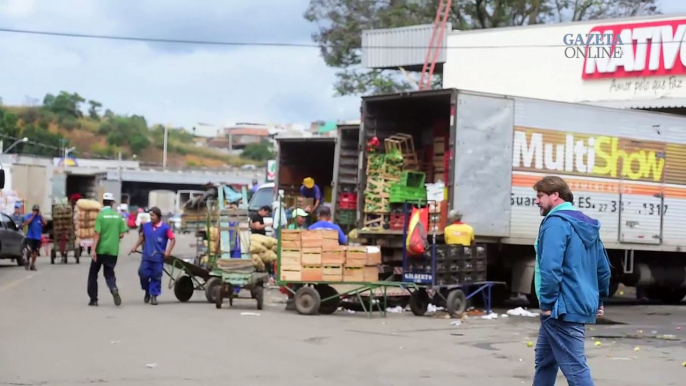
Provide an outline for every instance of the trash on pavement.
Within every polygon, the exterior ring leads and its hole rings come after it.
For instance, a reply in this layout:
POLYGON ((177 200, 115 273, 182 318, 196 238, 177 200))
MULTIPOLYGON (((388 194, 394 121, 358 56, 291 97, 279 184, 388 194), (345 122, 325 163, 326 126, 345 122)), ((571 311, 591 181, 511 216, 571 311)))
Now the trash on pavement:
POLYGON ((595 346, 600 346, 603 344, 599 341, 596 341, 595 344, 595 346))
POLYGON ((526 310, 521 307, 516 307, 518 308, 512 309, 507 311, 507 314, 511 316, 519 316, 532 317, 536 317, 540 315, 527 310, 526 310))
POLYGON ((157 363, 150 363, 152 364, 147 364, 146 367, 152 369, 156 368, 157 367, 157 363))
POLYGON ((248 312, 241 312, 240 316, 258 316, 262 315, 260 313, 248 312))

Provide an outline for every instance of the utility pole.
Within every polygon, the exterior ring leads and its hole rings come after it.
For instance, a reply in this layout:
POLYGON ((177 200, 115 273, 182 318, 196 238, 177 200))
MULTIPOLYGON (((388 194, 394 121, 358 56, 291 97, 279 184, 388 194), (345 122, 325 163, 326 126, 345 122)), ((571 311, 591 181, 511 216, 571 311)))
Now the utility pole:
POLYGON ((122 173, 122 152, 123 151, 119 150, 118 155, 118 170, 119 190, 119 197, 115 197, 117 198, 118 202, 122 203, 122 188, 123 182, 122 173))
POLYGON ((168 136, 168 132, 169 124, 167 123, 164 128, 164 135, 163 154, 163 169, 166 170, 167 162, 167 152, 168 136))

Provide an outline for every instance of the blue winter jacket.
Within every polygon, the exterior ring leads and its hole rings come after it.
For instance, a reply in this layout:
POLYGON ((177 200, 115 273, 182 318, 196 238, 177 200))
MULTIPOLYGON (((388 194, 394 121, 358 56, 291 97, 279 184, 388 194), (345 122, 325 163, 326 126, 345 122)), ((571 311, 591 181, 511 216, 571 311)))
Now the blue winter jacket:
POLYGON ((609 297, 610 267, 608 257, 599 235, 600 223, 568 205, 570 208, 562 207, 546 216, 541 224, 536 244, 537 256, 537 273, 536 288, 541 310, 550 311, 553 318, 580 323, 595 323, 597 312, 602 303, 602 299, 609 297))

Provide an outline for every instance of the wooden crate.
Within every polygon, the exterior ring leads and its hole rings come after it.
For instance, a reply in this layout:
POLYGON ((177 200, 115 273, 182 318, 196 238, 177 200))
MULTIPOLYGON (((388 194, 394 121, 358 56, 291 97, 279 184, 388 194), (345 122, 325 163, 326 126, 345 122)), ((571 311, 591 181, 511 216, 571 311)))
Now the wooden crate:
POLYGON ((322 248, 332 247, 335 246, 339 246, 338 236, 337 234, 336 239, 323 239, 321 245, 322 248))
POLYGON ((323 229, 321 230, 317 230, 322 233, 321 234, 323 240, 333 240, 338 241, 338 232, 335 230, 331 230, 323 229))
POLYGON ((322 256, 321 261, 323 266, 330 265, 336 266, 345 264, 345 253, 342 251, 325 251, 327 252, 322 252, 322 256))
POLYGON ((375 265, 373 266, 365 266, 363 269, 363 281, 366 282, 378 282, 379 280, 379 267, 375 265))
POLYGON ((322 231, 312 230, 302 230, 301 233, 301 239, 302 241, 309 240, 322 240, 323 238, 322 231))
POLYGON ((323 239, 302 239, 301 242, 301 247, 304 248, 321 248, 323 245, 323 239))
POLYGON ((382 263, 382 255, 379 247, 379 251, 375 252, 367 252, 367 254, 366 265, 371 266, 373 266, 378 265, 382 263))
POLYGON ((302 269, 301 280, 303 281, 314 282, 323 281, 323 270, 322 266, 306 266, 304 265, 302 269))
POLYGON ((282 239, 281 242, 281 249, 284 250, 290 250, 299 249, 303 246, 302 245, 300 240, 286 240, 282 239))
POLYGON ((296 241, 300 242, 301 238, 301 230, 287 230, 285 229, 280 231, 281 233, 281 238, 282 242, 285 241, 296 241))
POLYGON ((282 249, 281 254, 281 265, 294 265, 301 266, 302 255, 301 250, 286 250, 282 249))
POLYGON ((330 282, 342 282, 343 278, 344 270, 342 265, 325 265, 323 268, 323 276, 322 274, 323 281, 330 282))
POLYGON ((320 266, 322 263, 322 251, 321 247, 317 248, 308 248, 302 247, 302 253, 301 262, 303 266, 320 266))
POLYGON ((344 269, 343 282, 364 282, 364 267, 350 267, 346 266, 344 269))
POLYGON ((302 277, 302 274, 300 270, 284 270, 282 267, 281 272, 281 276, 280 280, 285 281, 301 281, 302 277))

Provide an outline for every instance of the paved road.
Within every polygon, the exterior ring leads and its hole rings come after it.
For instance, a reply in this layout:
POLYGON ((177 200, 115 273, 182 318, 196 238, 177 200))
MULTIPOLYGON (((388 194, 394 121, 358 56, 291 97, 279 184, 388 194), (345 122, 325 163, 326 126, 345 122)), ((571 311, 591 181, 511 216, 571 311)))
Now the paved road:
MULTIPOLYGON (((0 267, 0 385, 78 385, 91 383, 128 386, 147 385, 206 385, 229 384, 252 385, 395 385, 480 384, 492 386, 531 385, 534 351, 526 343, 535 340, 538 318, 513 317, 490 320, 471 318, 454 327, 450 320, 434 317, 418 318, 406 313, 366 319, 359 313, 340 312, 331 316, 307 317, 285 312, 278 292, 269 293, 265 310, 254 316, 241 313, 256 312, 253 300, 238 301, 233 309, 217 310, 198 292, 189 303, 180 304, 166 287, 157 307, 143 304, 137 281, 137 258, 121 256, 117 267, 118 281, 125 304, 117 309, 107 292, 101 292, 100 308, 87 307, 86 282, 88 264, 50 265, 43 257, 36 272, 29 272, 5 262, 0 267)), ((627 323, 589 327, 587 352, 597 384, 605 386, 680 385, 686 376, 682 362, 686 361, 686 307, 640 306, 608 306, 609 317, 616 322, 627 323), (660 334, 674 334, 676 341, 649 338, 660 334)), ((180 250, 189 252, 189 240, 179 242, 180 250)), ((128 236, 124 243, 128 249, 134 240, 128 236)))

